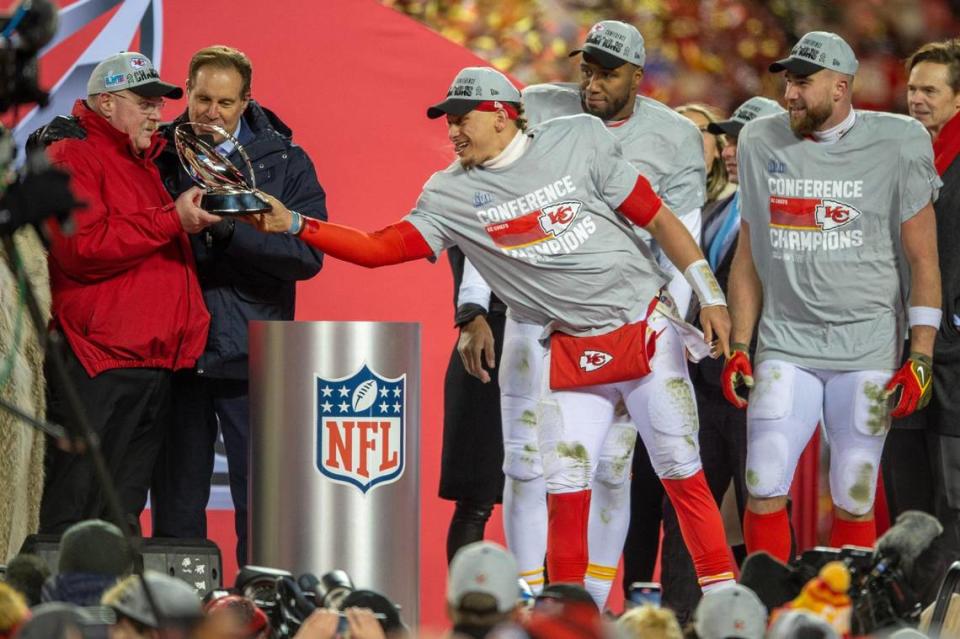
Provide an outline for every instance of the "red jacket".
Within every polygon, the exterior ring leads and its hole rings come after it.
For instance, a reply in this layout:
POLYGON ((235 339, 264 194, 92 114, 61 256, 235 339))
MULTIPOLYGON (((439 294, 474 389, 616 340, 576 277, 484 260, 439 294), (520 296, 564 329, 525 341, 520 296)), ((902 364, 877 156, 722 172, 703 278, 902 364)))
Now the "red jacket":
POLYGON ((49 258, 53 321, 62 329, 75 354, 91 376, 115 368, 154 368, 177 369, 193 367, 205 344, 209 321, 198 283, 193 255, 172 200, 163 185, 153 160, 166 142, 156 133, 150 148, 141 156, 134 154, 128 137, 79 100, 72 110, 88 133, 85 140, 67 139, 48 148, 52 162, 71 173, 73 193, 87 205, 73 215, 74 230, 70 235, 54 229, 49 258))

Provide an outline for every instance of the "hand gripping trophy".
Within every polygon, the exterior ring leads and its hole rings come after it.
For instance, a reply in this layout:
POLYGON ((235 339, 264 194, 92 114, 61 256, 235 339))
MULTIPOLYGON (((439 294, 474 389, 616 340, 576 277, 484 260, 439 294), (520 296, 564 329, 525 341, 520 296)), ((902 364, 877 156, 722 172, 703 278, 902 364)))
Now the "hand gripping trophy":
POLYGON ((271 207, 267 200, 257 192, 254 172, 248 156, 240 143, 222 128, 216 125, 193 122, 177 124, 174 134, 176 148, 183 168, 204 191, 200 207, 213 214, 224 216, 235 215, 244 215, 269 211, 271 207), (221 154, 212 142, 216 136, 233 143, 249 174, 249 184, 244 173, 221 154))

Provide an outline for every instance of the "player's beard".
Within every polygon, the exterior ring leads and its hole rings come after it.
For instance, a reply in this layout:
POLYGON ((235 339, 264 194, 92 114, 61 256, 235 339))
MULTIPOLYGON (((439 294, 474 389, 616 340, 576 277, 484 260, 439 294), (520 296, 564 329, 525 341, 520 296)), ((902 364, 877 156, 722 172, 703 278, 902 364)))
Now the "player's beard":
POLYGON ((585 93, 582 89, 580 92, 581 106, 584 112, 599 118, 602 120, 607 121, 611 119, 623 110, 631 98, 629 95, 608 99, 607 108, 600 110, 589 108, 585 93))
POLYGON ((790 126, 792 130, 797 136, 804 137, 809 136, 819 129, 821 125, 827 121, 833 114, 831 102, 824 102, 819 105, 813 105, 808 103, 804 103, 805 109, 804 115, 796 120, 791 113, 790 126))

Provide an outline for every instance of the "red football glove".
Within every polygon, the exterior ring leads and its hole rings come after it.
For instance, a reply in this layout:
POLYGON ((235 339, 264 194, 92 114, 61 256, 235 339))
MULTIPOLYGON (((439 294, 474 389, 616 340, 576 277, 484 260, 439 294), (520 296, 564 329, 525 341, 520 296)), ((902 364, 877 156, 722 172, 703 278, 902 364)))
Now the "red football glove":
POLYGON ((899 386, 901 390, 895 406, 891 412, 891 416, 895 418, 904 417, 927 406, 932 396, 932 359, 920 353, 912 352, 907 361, 893 376, 885 388, 888 397, 893 396, 899 386))
POLYGON ((721 383, 723 395, 731 404, 740 409, 746 408, 748 403, 746 399, 737 394, 737 388, 742 385, 747 388, 752 388, 754 384, 752 367, 749 357, 747 344, 733 343, 732 348, 734 354, 727 360, 721 375, 721 383))

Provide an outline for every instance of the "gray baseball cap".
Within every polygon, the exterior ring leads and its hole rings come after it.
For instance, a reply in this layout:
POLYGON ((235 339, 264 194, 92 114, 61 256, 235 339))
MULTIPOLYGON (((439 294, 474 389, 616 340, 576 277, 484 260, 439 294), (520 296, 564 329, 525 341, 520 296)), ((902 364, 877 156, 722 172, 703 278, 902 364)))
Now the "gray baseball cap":
POLYGON ((741 104, 734 112, 730 119, 722 121, 709 123, 706 129, 711 133, 718 135, 725 134, 736 138, 745 124, 750 121, 757 118, 784 112, 785 110, 775 101, 767 98, 756 96, 741 104))
POLYGON ((626 62, 642 68, 645 62, 645 54, 644 39, 640 33, 634 26, 620 21, 606 20, 597 23, 591 27, 582 48, 572 51, 569 55, 583 54, 590 60, 607 69, 615 69, 626 62))
POLYGON ((502 613, 510 611, 517 606, 520 598, 520 592, 517 580, 520 571, 512 554, 500 545, 484 541, 472 543, 461 548, 454 557, 449 568, 447 588, 447 601, 453 608, 462 609, 468 595, 487 595, 495 602, 496 610, 502 613))
POLYGON ((739 584, 732 584, 711 590, 704 594, 694 613, 694 626, 699 639, 764 639, 767 623, 767 610, 754 591, 739 584))
POLYGON ((522 100, 520 92, 505 75, 490 67, 467 67, 459 72, 448 90, 446 99, 428 108, 427 117, 433 119, 447 115, 463 115, 474 109, 480 102, 495 101, 517 104, 522 100))
POLYGON ((803 76, 811 75, 825 68, 849 75, 855 75, 859 65, 857 58, 849 44, 836 34, 822 31, 814 31, 806 34, 798 41, 787 58, 774 62, 769 67, 770 72, 778 73, 785 70, 803 76))
MULTIPOLYGON (((151 596, 165 625, 179 626, 188 625, 201 619, 203 615, 200 598, 191 586, 184 581, 156 571, 146 571, 143 576, 149 587, 151 596)), ((108 601, 106 597, 103 603, 121 614, 152 628, 160 628, 157 618, 143 589, 143 584, 140 577, 135 576, 127 578, 134 581, 121 591, 116 599, 108 601)))
POLYGON ((128 90, 143 97, 160 97, 178 99, 182 97, 183 91, 180 87, 161 81, 158 74, 148 57, 138 52, 121 52, 105 59, 95 67, 88 81, 87 88, 88 96, 101 93, 128 90))

